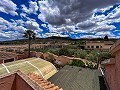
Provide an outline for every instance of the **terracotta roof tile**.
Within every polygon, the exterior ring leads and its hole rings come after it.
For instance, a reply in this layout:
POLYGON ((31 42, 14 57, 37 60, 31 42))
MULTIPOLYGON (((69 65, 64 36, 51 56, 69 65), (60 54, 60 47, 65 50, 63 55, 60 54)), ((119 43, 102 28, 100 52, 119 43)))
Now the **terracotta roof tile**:
POLYGON ((34 73, 29 73, 28 76, 35 82, 39 85, 45 90, 64 90, 62 89, 61 89, 57 86, 48 81, 43 78, 41 78, 41 76, 34 73))

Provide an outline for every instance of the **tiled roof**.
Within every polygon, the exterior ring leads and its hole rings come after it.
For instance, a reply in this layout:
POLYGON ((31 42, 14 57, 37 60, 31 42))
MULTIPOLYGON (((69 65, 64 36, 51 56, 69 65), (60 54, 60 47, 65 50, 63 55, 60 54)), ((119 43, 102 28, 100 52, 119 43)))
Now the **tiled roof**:
POLYGON ((42 78, 41 77, 41 76, 34 73, 29 73, 28 76, 35 82, 39 85, 45 90, 64 90, 62 89, 61 89, 57 86, 46 80, 42 78))
POLYGON ((99 75, 98 71, 97 70, 93 70, 86 68, 77 67, 73 66, 68 66, 68 65, 64 67, 62 68, 64 69, 59 70, 58 73, 57 73, 50 78, 48 80, 53 83, 57 85, 65 90, 100 90, 99 79, 98 75, 99 75))

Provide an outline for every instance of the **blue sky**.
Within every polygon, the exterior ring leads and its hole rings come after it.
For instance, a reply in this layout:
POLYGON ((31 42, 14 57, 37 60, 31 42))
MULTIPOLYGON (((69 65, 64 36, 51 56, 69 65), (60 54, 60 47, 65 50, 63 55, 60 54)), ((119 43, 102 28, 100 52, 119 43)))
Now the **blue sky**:
POLYGON ((106 35, 107 35, 111 38, 120 38, 120 0, 71 0, 0 0, 0 41, 13 40, 18 39, 22 39, 23 34, 25 30, 30 29, 34 31, 36 33, 37 37, 43 38, 53 36, 69 37, 78 39, 79 38, 96 38, 100 37, 102 38, 106 35))

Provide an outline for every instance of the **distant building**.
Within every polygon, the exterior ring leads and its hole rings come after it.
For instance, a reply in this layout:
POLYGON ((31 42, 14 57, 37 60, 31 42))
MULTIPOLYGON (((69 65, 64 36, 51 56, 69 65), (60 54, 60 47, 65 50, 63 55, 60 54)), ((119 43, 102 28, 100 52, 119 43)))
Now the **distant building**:
POLYGON ((109 59, 102 62, 102 64, 105 68, 105 76, 110 89, 111 90, 120 90, 120 40, 118 40, 111 48, 110 50, 114 57, 114 58, 109 59))
POLYGON ((110 49, 110 47, 115 43, 111 41, 86 41, 85 45, 85 49, 92 50, 105 50, 106 51, 110 49))

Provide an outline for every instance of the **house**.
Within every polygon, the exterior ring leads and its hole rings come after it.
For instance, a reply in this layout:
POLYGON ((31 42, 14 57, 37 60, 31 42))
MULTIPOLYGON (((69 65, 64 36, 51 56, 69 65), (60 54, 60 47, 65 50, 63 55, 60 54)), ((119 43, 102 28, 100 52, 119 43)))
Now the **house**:
POLYGON ((114 58, 109 59, 102 62, 103 67, 104 65, 105 71, 105 75, 108 85, 110 89, 111 90, 119 90, 120 88, 120 40, 118 40, 111 48, 110 50, 112 54, 114 57, 114 58))
POLYGON ((107 51, 111 48, 110 47, 115 43, 111 41, 86 41, 85 48, 86 49, 91 50, 95 49, 93 50, 102 50, 107 51))

